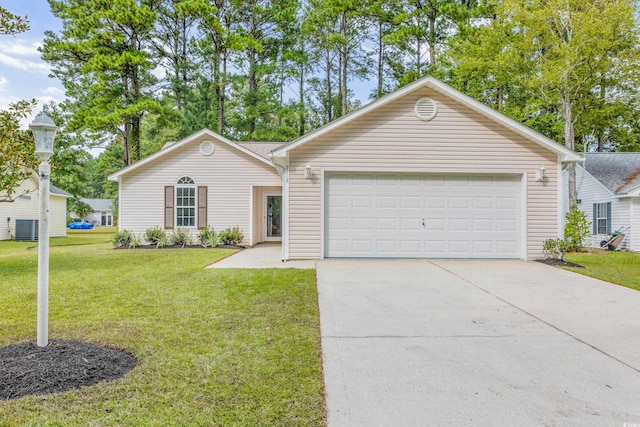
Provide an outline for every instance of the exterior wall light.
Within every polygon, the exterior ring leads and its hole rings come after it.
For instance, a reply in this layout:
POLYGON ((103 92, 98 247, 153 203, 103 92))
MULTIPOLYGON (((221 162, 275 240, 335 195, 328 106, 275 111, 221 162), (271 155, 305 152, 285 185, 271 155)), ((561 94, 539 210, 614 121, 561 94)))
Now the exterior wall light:
POLYGON ((546 168, 543 166, 542 165, 538 171, 537 170, 536 177, 536 181, 540 181, 538 182, 544 181, 546 174, 546 168))
POLYGON ((312 169, 311 165, 306 165, 304 171, 304 177, 307 179, 311 179, 312 177, 312 169))

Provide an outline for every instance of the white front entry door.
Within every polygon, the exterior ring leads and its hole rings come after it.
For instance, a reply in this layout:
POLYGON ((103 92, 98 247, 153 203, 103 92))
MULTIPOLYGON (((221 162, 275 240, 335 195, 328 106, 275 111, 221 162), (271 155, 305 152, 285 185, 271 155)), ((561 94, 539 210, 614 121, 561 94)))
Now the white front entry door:
POLYGON ((325 183, 325 213, 324 235, 325 257, 479 258, 521 258, 521 248, 520 175, 446 175, 335 173, 327 175, 325 183))

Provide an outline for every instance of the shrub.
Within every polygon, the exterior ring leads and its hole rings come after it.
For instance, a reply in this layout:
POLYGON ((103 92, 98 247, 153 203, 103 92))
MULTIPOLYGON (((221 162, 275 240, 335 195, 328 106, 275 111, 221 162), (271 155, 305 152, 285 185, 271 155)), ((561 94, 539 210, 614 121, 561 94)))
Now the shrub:
POLYGON ((583 246, 584 239, 590 234, 591 224, 587 219, 586 213, 578 209, 578 207, 574 205, 566 215, 566 221, 564 231, 567 252, 573 252, 581 250, 583 246))
POLYGON ((160 248, 165 247, 169 245, 169 238, 165 233, 164 235, 160 237, 156 244, 156 248, 160 248))
POLYGON ((546 259, 556 259, 564 262, 564 256, 567 251, 568 245, 569 245, 567 241, 562 239, 546 239, 543 244, 543 251, 546 259))
POLYGON ((178 245, 182 247, 188 244, 190 237, 188 232, 182 227, 178 227, 171 235, 169 239, 170 243, 174 245, 178 245))
POLYGON ((127 230, 117 231, 116 235, 112 239, 113 246, 117 248, 120 247, 130 247, 132 242, 133 237, 132 233, 127 230))
POLYGON ((233 228, 228 228, 223 231, 219 233, 219 237, 218 238, 221 244, 226 245, 237 245, 241 243, 244 237, 243 233, 240 230, 237 226, 233 228))
POLYGON ((142 240, 141 236, 139 235, 132 234, 131 236, 131 240, 129 246, 131 248, 135 248, 141 246, 142 240))
POLYGON ((155 226, 155 227, 147 229, 145 232, 145 240, 157 246, 158 241, 162 239, 163 237, 167 237, 165 231, 157 226, 155 226))
POLYGON ((213 227, 209 226, 201 229, 198 235, 198 240, 202 246, 206 248, 209 247, 215 247, 217 243, 218 235, 215 231, 213 227))

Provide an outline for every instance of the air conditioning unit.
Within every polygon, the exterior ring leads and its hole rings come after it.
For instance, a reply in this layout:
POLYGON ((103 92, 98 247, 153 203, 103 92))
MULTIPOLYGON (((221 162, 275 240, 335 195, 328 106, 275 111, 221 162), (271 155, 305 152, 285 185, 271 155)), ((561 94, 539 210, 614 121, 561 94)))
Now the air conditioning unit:
POLYGON ((39 221, 34 219, 16 219, 15 238, 16 241, 38 241, 38 231, 39 221))

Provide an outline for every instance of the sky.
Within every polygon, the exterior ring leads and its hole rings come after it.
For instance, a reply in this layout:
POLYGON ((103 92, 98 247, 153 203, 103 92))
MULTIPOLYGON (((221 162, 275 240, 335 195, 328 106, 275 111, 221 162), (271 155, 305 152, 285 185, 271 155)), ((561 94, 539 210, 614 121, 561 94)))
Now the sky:
POLYGON ((0 5, 14 14, 28 17, 31 29, 27 32, 15 35, 0 36, 0 109, 5 109, 10 103, 23 99, 37 99, 39 104, 33 115, 21 122, 25 128, 33 119, 36 113, 42 110, 42 105, 51 101, 60 102, 64 100, 64 89, 57 79, 49 78, 50 66, 40 59, 40 54, 36 49, 43 44, 45 30, 57 31, 61 30, 61 22, 51 14, 47 0, 0 0, 0 5))
MULTIPOLYGON (((11 36, 0 36, 0 109, 5 109, 12 103, 22 99, 37 99, 39 103, 32 116, 22 120, 21 124, 26 129, 37 113, 42 110, 42 106, 53 100, 57 103, 63 102, 65 95, 64 88, 57 79, 48 77, 50 73, 50 66, 41 59, 37 48, 43 45, 45 31, 59 32, 62 28, 62 22, 52 15, 47 0, 0 0, 0 5, 12 13, 23 17, 27 16, 30 26, 30 31, 11 36)), ((354 81, 350 83, 351 88, 355 90, 355 96, 364 104, 369 102, 368 95, 373 87, 371 82, 354 81)))

